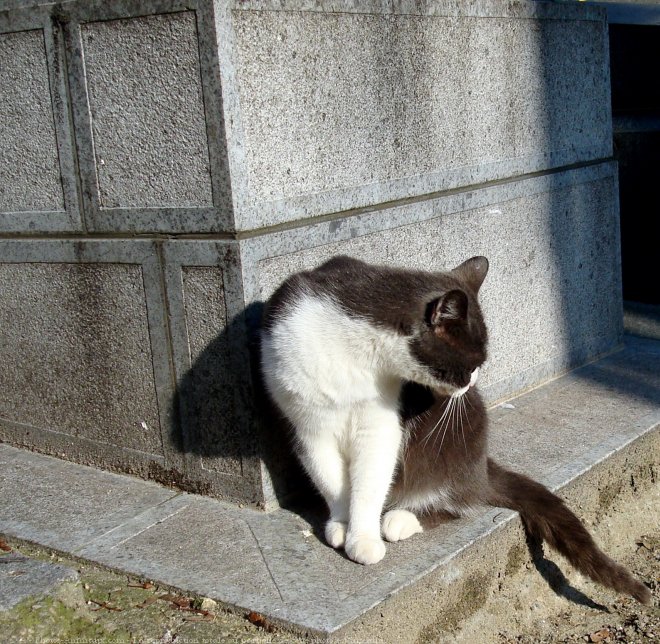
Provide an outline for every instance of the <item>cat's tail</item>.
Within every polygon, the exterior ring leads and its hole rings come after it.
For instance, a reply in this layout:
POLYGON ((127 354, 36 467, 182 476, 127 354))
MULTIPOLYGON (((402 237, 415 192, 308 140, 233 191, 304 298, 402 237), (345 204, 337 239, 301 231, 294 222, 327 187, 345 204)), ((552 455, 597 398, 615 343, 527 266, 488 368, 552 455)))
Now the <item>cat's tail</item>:
POLYGON ((505 507, 519 512, 528 532, 534 537, 542 539, 553 548, 566 557, 575 568, 596 582, 622 593, 629 594, 641 603, 648 604, 651 599, 651 592, 645 585, 633 577, 627 569, 618 564, 601 551, 579 519, 566 506, 563 501, 542 485, 523 475, 507 470, 488 458, 488 472, 491 491, 488 503, 498 507, 505 507))

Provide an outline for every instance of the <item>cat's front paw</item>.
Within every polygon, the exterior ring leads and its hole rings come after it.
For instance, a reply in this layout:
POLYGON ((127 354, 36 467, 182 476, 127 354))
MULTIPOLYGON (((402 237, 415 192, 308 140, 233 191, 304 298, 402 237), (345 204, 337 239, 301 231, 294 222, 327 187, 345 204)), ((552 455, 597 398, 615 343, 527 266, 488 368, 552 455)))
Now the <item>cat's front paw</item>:
POLYGON ((423 532, 423 528, 415 515, 407 510, 391 510, 385 514, 382 524, 382 533, 387 541, 394 542, 406 539, 415 534, 423 532))
POLYGON ((361 564, 368 565, 378 563, 384 556, 386 552, 386 547, 383 541, 378 537, 359 535, 354 537, 349 535, 345 544, 345 552, 350 559, 361 564))
POLYGON ((345 522, 334 520, 329 520, 325 526, 325 535, 326 541, 332 548, 339 548, 343 547, 346 539, 347 523, 345 522))

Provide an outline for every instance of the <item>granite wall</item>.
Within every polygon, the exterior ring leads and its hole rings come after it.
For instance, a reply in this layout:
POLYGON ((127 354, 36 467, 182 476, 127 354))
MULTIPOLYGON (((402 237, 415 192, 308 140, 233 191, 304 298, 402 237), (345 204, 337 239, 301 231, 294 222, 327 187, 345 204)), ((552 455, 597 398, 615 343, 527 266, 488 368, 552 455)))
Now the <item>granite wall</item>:
POLYGON ((255 392, 248 341, 263 302, 286 276, 338 253, 419 268, 448 268, 475 254, 487 254, 492 266, 482 295, 492 341, 482 389, 490 402, 510 396, 617 346, 622 334, 616 164, 612 161, 607 32, 603 11, 592 6, 492 0, 410 2, 271 0, 147 0, 77 0, 56 4, 0 0, 0 440, 96 466, 134 474, 238 502, 273 508, 287 493, 286 458, 255 392))

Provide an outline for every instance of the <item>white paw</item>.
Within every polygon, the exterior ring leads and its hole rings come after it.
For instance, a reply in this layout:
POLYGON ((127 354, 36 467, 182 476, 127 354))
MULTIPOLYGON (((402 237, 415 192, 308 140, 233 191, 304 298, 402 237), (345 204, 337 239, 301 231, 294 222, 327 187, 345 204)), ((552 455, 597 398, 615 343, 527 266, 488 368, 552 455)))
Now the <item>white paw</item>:
POLYGON ((345 544, 345 552, 350 559, 358 563, 366 565, 374 564, 380 561, 384 556, 386 551, 386 547, 383 541, 379 537, 365 536, 355 536, 349 535, 345 544))
POLYGON ((347 523, 330 519, 325 526, 325 537, 328 544, 334 548, 339 548, 343 547, 346 539, 347 523))
POLYGON ((394 542, 406 539, 415 534, 423 532, 423 528, 415 515, 409 511, 403 510, 391 510, 385 514, 382 524, 382 534, 387 541, 394 542))

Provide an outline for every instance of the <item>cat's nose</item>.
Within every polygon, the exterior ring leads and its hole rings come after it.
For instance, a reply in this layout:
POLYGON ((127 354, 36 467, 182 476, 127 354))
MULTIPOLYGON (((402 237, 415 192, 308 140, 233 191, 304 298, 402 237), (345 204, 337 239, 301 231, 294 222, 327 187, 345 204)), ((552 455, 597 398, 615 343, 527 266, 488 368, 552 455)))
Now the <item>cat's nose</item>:
POLYGON ((470 387, 474 386, 478 378, 479 370, 478 366, 471 374, 470 381, 468 387, 470 387))

